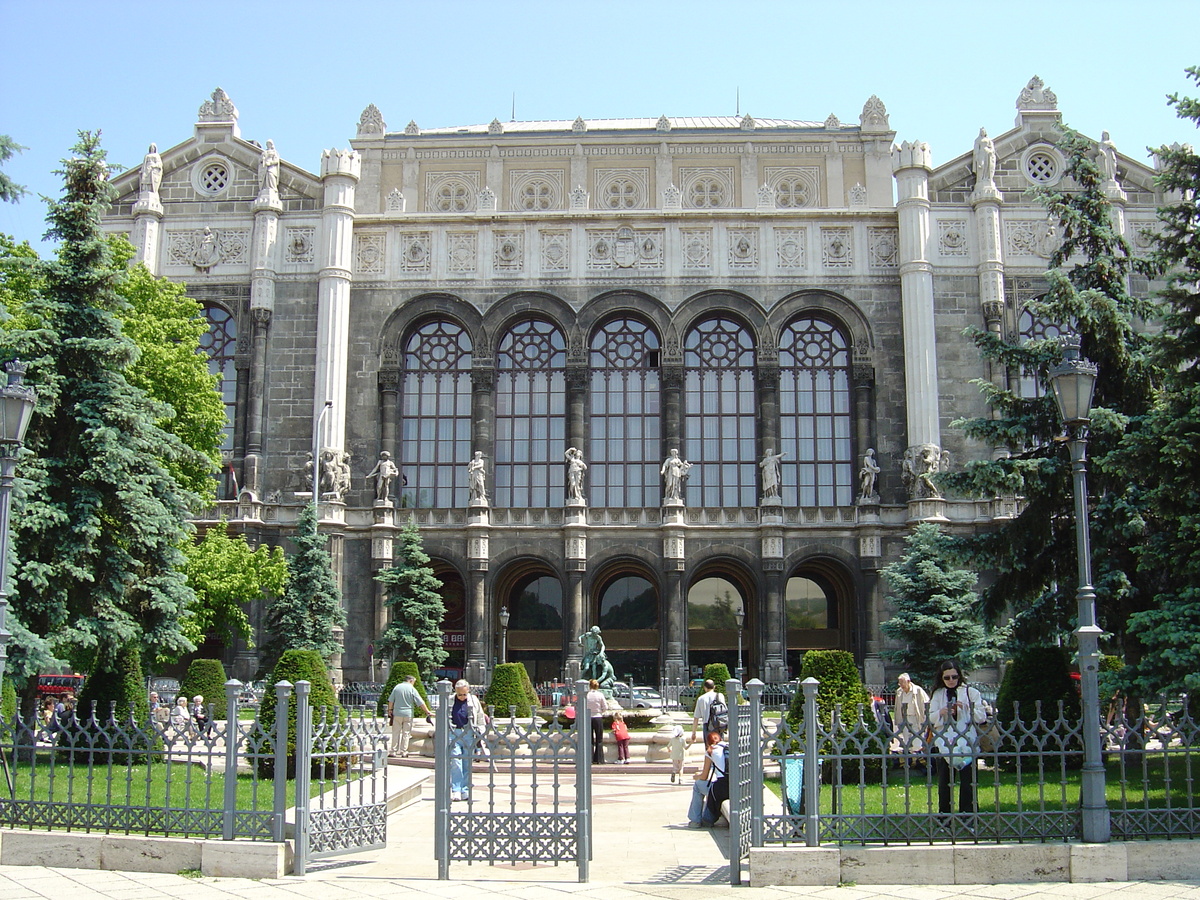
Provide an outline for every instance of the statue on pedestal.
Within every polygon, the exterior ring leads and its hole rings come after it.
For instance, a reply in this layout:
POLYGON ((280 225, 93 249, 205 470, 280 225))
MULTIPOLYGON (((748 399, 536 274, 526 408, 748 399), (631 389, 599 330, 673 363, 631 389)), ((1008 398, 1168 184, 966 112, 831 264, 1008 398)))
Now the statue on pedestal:
POLYGON ((976 190, 995 187, 994 179, 996 170, 997 158, 994 143, 987 134, 986 129, 982 128, 974 145, 973 161, 976 174, 976 190))
POLYGON ((391 455, 387 450, 380 453, 379 459, 372 471, 365 477, 368 479, 375 478, 376 501, 387 501, 390 497, 391 484, 399 474, 399 469, 391 459, 391 455))
POLYGON ((767 448, 763 458, 759 464, 762 474, 762 497, 764 501, 770 498, 778 500, 780 496, 781 476, 781 460, 785 454, 782 452, 774 453, 773 448, 767 448))
POLYGON ((664 479, 663 497, 664 501, 683 501, 683 487, 692 464, 680 458, 678 449, 673 448, 669 451, 669 455, 660 468, 660 473, 664 479))
POLYGON ((566 450, 565 455, 568 467, 567 476, 567 501, 584 501, 583 484, 583 479, 587 466, 583 457, 582 451, 572 446, 566 450))
POLYGON ((488 501, 486 490, 486 462, 483 457, 482 451, 475 451, 473 458, 468 462, 467 466, 469 493, 469 499, 472 503, 476 502, 486 505, 488 501))
POLYGON ((161 157, 157 151, 156 144, 151 143, 148 152, 144 158, 140 172, 139 183, 140 193, 145 196, 157 195, 161 181, 163 169, 161 157))
POLYGON ((596 625, 578 637, 578 641, 584 650, 584 654, 580 664, 580 677, 586 679, 595 679, 599 682, 601 690, 611 690, 612 685, 615 681, 615 673, 611 664, 607 658, 600 627, 596 625))

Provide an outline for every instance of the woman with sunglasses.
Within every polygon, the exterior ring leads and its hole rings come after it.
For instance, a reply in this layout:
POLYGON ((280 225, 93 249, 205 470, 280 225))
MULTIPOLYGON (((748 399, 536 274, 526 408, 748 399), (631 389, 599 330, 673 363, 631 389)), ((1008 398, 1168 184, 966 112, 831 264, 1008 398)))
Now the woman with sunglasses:
POLYGON ((986 722, 987 708, 978 690, 963 683, 961 668, 955 660, 946 660, 939 665, 936 680, 937 687, 932 696, 928 708, 929 721, 932 731, 934 760, 938 781, 940 824, 948 827, 952 804, 951 780, 953 772, 959 783, 959 813, 972 814, 976 809, 975 784, 975 763, 978 753, 978 726, 986 722))

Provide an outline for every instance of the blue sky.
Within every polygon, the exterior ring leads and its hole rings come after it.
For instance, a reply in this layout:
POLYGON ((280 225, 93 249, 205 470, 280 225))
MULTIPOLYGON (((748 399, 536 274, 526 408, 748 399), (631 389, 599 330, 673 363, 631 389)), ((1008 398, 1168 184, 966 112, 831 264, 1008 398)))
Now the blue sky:
POLYGON ((864 2, 653 0, 596 2, 504 0, 293 2, 0 0, 0 26, 7 38, 0 59, 0 130, 30 149, 8 162, 4 171, 33 192, 18 205, 0 204, 0 230, 38 244, 45 229, 41 194, 58 195, 61 186, 53 172, 81 129, 100 129, 111 162, 136 167, 151 140, 164 149, 189 138, 199 105, 220 85, 239 107, 242 137, 262 143, 273 138, 283 158, 313 171, 324 148, 346 146, 367 103, 379 105, 391 131, 412 120, 428 128, 510 119, 514 95, 517 120, 734 114, 823 121, 830 113, 854 123, 871 93, 885 101, 898 140, 927 140, 938 164, 967 151, 981 125, 995 136, 1013 126, 1015 98, 1035 73, 1057 94, 1066 122, 1093 137, 1108 129, 1120 152, 1144 160, 1147 145, 1198 140, 1195 128, 1177 119, 1164 101, 1168 92, 1200 93, 1184 76, 1186 66, 1200 64, 1200 2, 1163 0, 1150 4, 1107 2, 864 2))

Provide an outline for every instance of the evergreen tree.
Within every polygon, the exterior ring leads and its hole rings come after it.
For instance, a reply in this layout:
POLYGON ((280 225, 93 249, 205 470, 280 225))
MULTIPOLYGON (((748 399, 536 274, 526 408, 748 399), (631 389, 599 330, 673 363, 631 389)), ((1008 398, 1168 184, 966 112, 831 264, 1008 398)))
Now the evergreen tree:
POLYGON ((326 659, 341 649, 333 634, 334 627, 345 625, 346 619, 330 556, 325 546, 326 540, 318 531, 316 504, 308 504, 301 510, 293 540, 298 552, 288 560, 288 577, 286 591, 270 607, 269 618, 270 639, 267 646, 269 654, 276 656, 287 650, 314 650, 326 659))
POLYGON ((169 413, 126 379, 125 372, 138 356, 134 343, 123 334, 117 312, 124 303, 116 288, 123 273, 101 228, 101 217, 114 196, 97 134, 81 133, 75 157, 64 161, 65 190, 62 199, 49 201, 49 237, 60 240, 57 260, 36 266, 40 289, 30 296, 21 316, 26 327, 4 332, 6 351, 29 361, 29 380, 38 390, 38 407, 25 442, 31 453, 22 465, 14 496, 15 589, 11 610, 28 631, 47 640, 54 653, 85 669, 96 659, 112 659, 129 647, 150 648, 162 658, 175 658, 193 648, 180 628, 180 616, 195 600, 183 573, 182 545, 188 536, 187 516, 196 501, 163 463, 187 454, 182 442, 156 424, 169 413))
MULTIPOLYGON (((1 171, 0 173, 0 201, 17 202, 21 196, 27 193, 25 187, 17 184, 1 171)), ((6 162, 16 153, 27 148, 17 144, 7 135, 0 134, 0 163, 6 162)))
POLYGON ((897 649, 883 651, 883 655, 908 671, 918 683, 930 684, 941 661, 954 657, 968 671, 996 656, 987 631, 974 617, 978 598, 974 590, 976 575, 953 565, 949 555, 951 539, 930 523, 921 523, 906 540, 906 553, 901 559, 883 568, 882 573, 892 592, 890 598, 896 611, 892 618, 879 624, 881 632, 905 645, 897 649))
MULTIPOLYGON (((1155 371, 1148 357, 1148 339, 1134 324, 1153 315, 1152 302, 1130 295, 1127 277, 1139 268, 1124 237, 1119 233, 1093 152, 1094 144, 1068 129, 1058 144, 1067 162, 1062 189, 1037 191, 1063 238, 1050 258, 1047 293, 1030 304, 1030 311, 1040 320, 1080 333, 1083 355, 1099 365, 1088 446, 1096 462, 1091 467, 1093 559, 1101 625, 1119 634, 1131 610, 1142 601, 1128 575, 1135 569, 1129 546, 1136 542, 1142 523, 1118 457, 1111 456, 1131 416, 1143 413, 1150 404, 1155 371)), ((982 609, 993 619, 1014 610, 1013 638, 1016 645, 1047 643, 1072 631, 1076 610, 1076 556, 1069 453, 1059 438, 1062 428, 1047 379, 1049 368, 1061 359, 1060 345, 1053 339, 1014 343, 982 330, 974 330, 971 336, 985 357, 1012 372, 1035 377, 1042 391, 1034 398, 983 381, 978 382, 995 415, 957 422, 970 437, 1007 452, 994 461, 977 461, 943 480, 954 489, 975 496, 1017 495, 1024 501, 1018 517, 991 532, 956 539, 955 551, 970 568, 996 573, 981 595, 982 609)))
MULTIPOLYGON (((1200 298, 1195 286, 1200 278, 1200 156, 1188 144, 1157 149, 1161 167, 1158 183, 1165 192, 1175 192, 1178 201, 1160 211, 1161 231, 1154 236, 1156 268, 1167 276, 1167 285, 1160 295, 1163 304, 1162 331, 1155 338, 1156 357, 1165 371, 1164 389, 1153 409, 1128 433, 1119 453, 1131 475, 1144 486, 1143 508, 1147 511, 1146 539, 1139 546, 1138 569, 1153 596, 1153 605, 1132 615, 1128 627, 1133 640, 1127 659, 1133 663, 1119 675, 1122 683, 1146 696, 1161 691, 1200 691, 1200 494, 1196 488, 1200 460, 1200 298)), ((1173 94, 1168 100, 1179 116, 1200 125, 1200 100, 1173 94)), ((1189 78, 1200 83, 1200 66, 1187 69, 1189 78)))
POLYGON ((398 658, 415 662, 425 678, 429 678, 434 670, 446 660, 448 654, 443 647, 442 623, 445 613, 444 602, 440 593, 442 582, 435 576, 415 522, 410 520, 398 535, 399 553, 393 565, 381 571, 375 578, 386 586, 386 601, 392 612, 391 620, 377 643, 382 651, 398 658))
POLYGON ((223 520, 220 525, 209 528, 201 540, 185 547, 187 579, 196 596, 196 601, 184 617, 183 626, 190 640, 199 645, 209 635, 231 642, 237 638, 251 639, 252 633, 246 610, 248 605, 265 594, 276 596, 282 592, 287 582, 288 568, 282 548, 263 545, 252 551, 243 535, 229 535, 223 520))

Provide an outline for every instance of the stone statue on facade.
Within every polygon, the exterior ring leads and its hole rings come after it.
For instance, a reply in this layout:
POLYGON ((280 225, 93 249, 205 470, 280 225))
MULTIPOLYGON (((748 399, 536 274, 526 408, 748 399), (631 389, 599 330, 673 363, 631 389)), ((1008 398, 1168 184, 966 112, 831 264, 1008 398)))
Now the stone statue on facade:
POLYGON ((974 145, 973 159, 976 176, 976 189, 993 188, 997 162, 997 158, 994 143, 987 133, 985 128, 981 128, 974 145))
POLYGON ((473 458, 467 464, 469 495, 469 502, 486 505, 488 501, 486 490, 486 481, 487 475, 486 462, 481 451, 475 451, 473 458))
POLYGON ((218 236, 209 226, 205 226, 199 240, 194 249, 191 259, 194 266, 199 269, 206 270, 219 263, 221 253, 218 236))
POLYGON ((267 140, 266 146, 261 155, 258 170, 260 189, 257 199, 259 203, 277 203, 279 179, 280 159, 272 140, 267 140))
POLYGON ((312 452, 307 452, 305 460, 303 464, 302 478, 305 489, 311 492, 314 488, 313 482, 314 468, 314 460, 312 452))
POLYGON ((937 446, 930 444, 923 444, 918 447, 912 447, 906 450, 902 464, 902 479, 912 499, 944 499, 934 482, 933 477, 940 472, 948 471, 950 463, 949 451, 940 451, 937 446))
POLYGON ((390 498, 390 493, 393 482, 399 474, 399 470, 388 451, 382 451, 376 465, 366 477, 369 480, 375 478, 375 493, 377 502, 387 502, 390 498))
POLYGON ((785 454, 783 452, 775 453, 772 448, 767 448, 763 457, 759 464, 761 470, 762 486, 762 498, 764 502, 770 499, 779 500, 781 495, 781 460, 785 454))
POLYGON ((585 679, 597 679, 602 690, 610 690, 615 680, 615 673, 611 664, 607 657, 600 627, 597 625, 582 634, 577 639, 584 651, 580 666, 580 676, 585 679))
POLYGON ((584 498, 584 489, 583 484, 584 474, 587 468, 582 451, 574 447, 566 449, 565 455, 567 462, 567 498, 568 502, 574 501, 583 502, 584 498))
POLYGON ((680 458, 678 448, 672 448, 659 470, 664 479, 663 494, 664 501, 672 501, 681 502, 683 498, 683 488, 692 464, 680 458))
POLYGON ((157 194, 161 182, 163 167, 161 157, 157 151, 156 144, 151 143, 142 164, 139 180, 139 187, 141 194, 148 197, 157 194))
POLYGON ((877 478, 881 470, 875 458, 875 452, 873 448, 868 448, 865 452, 862 465, 859 471, 860 485, 859 502, 868 502, 879 499, 876 489, 877 478))
POLYGON ((1116 148, 1110 137, 1109 132, 1103 130, 1099 148, 1099 164, 1103 177, 1104 182, 1115 183, 1117 170, 1116 148))

